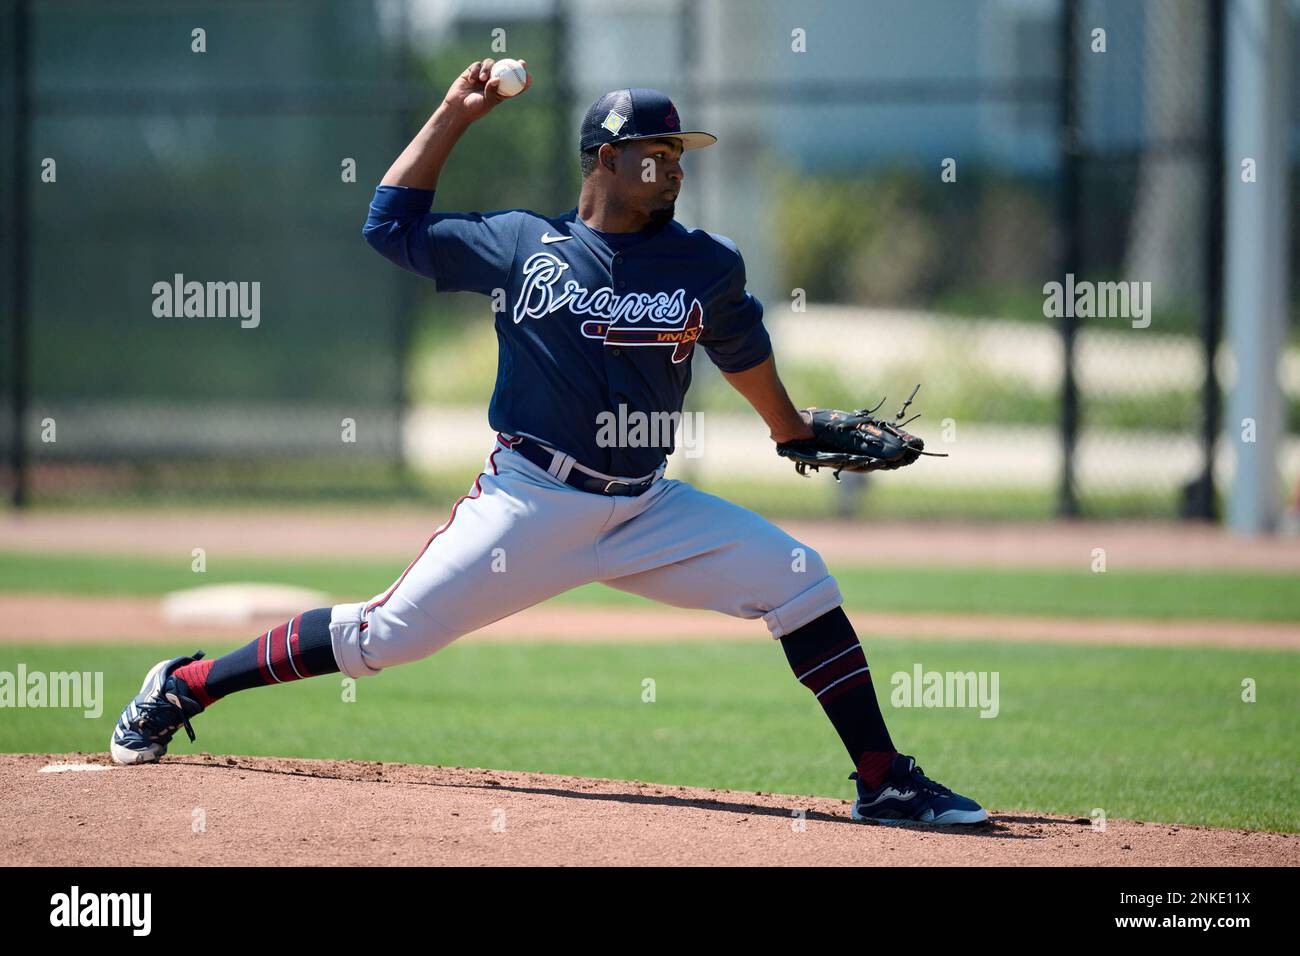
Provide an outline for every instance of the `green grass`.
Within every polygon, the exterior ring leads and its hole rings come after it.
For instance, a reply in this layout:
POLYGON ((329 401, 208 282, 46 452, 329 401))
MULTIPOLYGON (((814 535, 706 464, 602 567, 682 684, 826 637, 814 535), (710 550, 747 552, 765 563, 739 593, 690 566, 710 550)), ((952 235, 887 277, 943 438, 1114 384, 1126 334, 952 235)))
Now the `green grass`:
MULTIPOLYGON (((1094 618, 1212 619, 1221 620, 1300 621, 1300 579, 1293 575, 1176 571, 1112 571, 1095 575, 1085 566, 1077 570, 1010 568, 932 567, 869 567, 840 565, 832 568, 849 607, 869 610, 1064 616, 1094 618)), ((598 584, 571 591, 560 599, 591 604, 641 600, 598 584)))
MULTIPOLYGON (((1300 621, 1300 577, 1286 574, 1129 570, 1117 568, 1095 575, 1082 558, 1079 568, 867 567, 840 564, 833 568, 849 606, 886 611, 1058 615, 1095 618, 1124 617, 1274 621, 1300 621)), ((363 599, 384 591, 405 567, 405 561, 339 560, 288 561, 209 558, 205 574, 192 573, 187 553, 170 560, 144 557, 21 554, 0 552, 0 591, 92 595, 158 595, 183 588, 231 582, 272 582, 316 588, 338 598, 363 599)), ((600 585, 590 585, 561 595, 556 601, 575 604, 650 605, 646 600, 600 585)))
MULTIPOLYGON (((847 758, 813 698, 793 680, 778 646, 759 637, 753 643, 620 644, 571 646, 458 643, 432 658, 358 682, 356 703, 343 703, 337 676, 247 692, 222 702, 196 721, 197 745, 179 735, 173 751, 381 760, 554 772, 710 787, 848 797, 847 758), (644 679, 655 680, 656 702, 642 703, 644 679)), ((937 778, 993 807, 1088 816, 1098 806, 1113 818, 1300 831, 1300 655, 1278 652, 938 643, 875 639, 867 649, 894 741, 937 778), (984 720, 974 710, 896 709, 889 704, 891 674, 910 671, 916 662, 928 670, 998 672, 1000 712, 984 720), (1258 681, 1258 703, 1242 703, 1240 685, 1247 676, 1258 681)), ((142 673, 162 655, 157 647, 52 647, 0 646, 0 669, 103 671, 106 702, 97 720, 70 710, 7 710, 0 722, 0 750, 34 752, 101 751, 123 702, 137 690, 142 673)))

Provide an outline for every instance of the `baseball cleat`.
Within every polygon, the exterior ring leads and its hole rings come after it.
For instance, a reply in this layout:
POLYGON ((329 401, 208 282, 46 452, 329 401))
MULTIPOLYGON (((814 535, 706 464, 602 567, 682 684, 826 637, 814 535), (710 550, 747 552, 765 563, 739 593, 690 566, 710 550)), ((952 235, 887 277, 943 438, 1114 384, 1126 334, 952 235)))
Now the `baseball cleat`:
POLYGON ((204 710, 202 704, 192 698, 184 682, 171 676, 177 668, 203 657, 205 652, 199 651, 192 657, 180 657, 159 662, 147 674, 140 691, 128 704, 115 727, 110 743, 110 753, 116 763, 125 765, 155 762, 165 754, 175 732, 183 725, 191 741, 196 739, 188 719, 204 710))
POLYGON ((893 824, 910 822, 937 825, 972 824, 984 823, 989 819, 986 811, 970 798, 955 793, 925 776, 911 755, 896 754, 888 777, 879 788, 866 788, 855 772, 849 777, 857 782, 857 797, 852 809, 852 820, 893 824))

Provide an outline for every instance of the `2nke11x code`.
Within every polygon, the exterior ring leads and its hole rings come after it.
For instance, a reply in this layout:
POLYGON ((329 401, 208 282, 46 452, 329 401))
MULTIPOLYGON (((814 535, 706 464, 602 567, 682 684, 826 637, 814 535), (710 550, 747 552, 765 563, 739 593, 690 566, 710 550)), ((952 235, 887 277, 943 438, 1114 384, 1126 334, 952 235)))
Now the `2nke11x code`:
POLYGON ((1193 892, 1189 894, 1172 891, 1164 894, 1143 894, 1121 893, 1121 903, 1130 904, 1153 905, 1166 903, 1173 904, 1229 904, 1250 902, 1250 893, 1233 891, 1215 892, 1193 892))

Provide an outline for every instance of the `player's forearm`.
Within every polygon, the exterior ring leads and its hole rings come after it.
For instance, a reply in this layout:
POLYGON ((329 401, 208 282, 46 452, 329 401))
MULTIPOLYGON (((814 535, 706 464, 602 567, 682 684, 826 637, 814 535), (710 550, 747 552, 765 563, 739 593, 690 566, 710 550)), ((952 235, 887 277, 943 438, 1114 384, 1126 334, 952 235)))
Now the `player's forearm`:
POLYGON ((433 114, 388 170, 380 184, 431 190, 435 189, 442 170, 453 148, 470 124, 469 120, 455 113, 444 102, 433 114))
POLYGON ((724 377, 754 408, 768 426, 772 440, 777 443, 812 437, 812 430, 792 403, 778 375, 773 355, 769 355, 763 362, 744 371, 735 373, 723 372, 724 377))

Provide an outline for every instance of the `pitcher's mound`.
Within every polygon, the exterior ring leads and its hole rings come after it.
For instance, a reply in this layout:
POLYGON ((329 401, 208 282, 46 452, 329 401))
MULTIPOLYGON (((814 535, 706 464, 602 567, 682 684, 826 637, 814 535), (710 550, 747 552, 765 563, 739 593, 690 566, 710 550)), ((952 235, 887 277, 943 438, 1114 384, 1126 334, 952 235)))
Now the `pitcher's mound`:
POLYGON ((994 811, 992 824, 976 827, 899 827, 853 823, 846 800, 702 789, 541 774, 363 762, 176 754, 157 765, 116 768, 101 754, 0 754, 0 865, 476 865, 852 865, 856 866, 1077 864, 1082 865, 1300 865, 1300 839, 1293 835, 1111 820, 1104 831, 1094 831, 1089 821, 1012 811, 994 811), (71 772, 71 767, 108 766, 107 772, 71 772))

